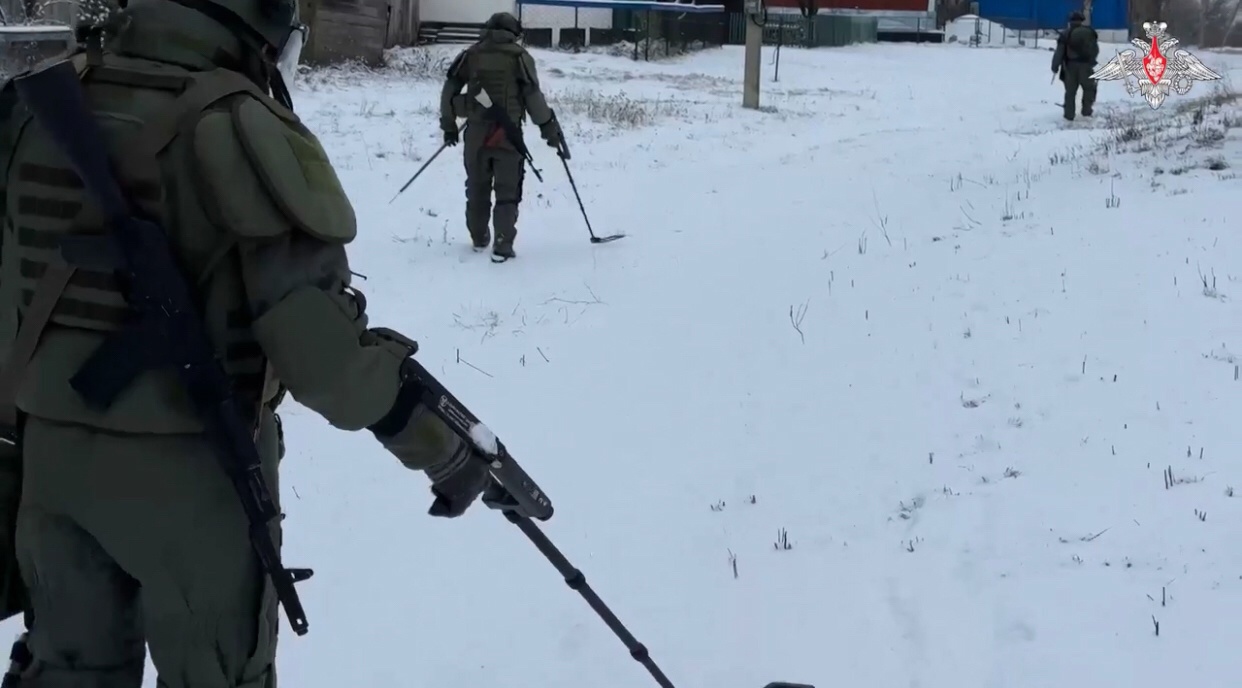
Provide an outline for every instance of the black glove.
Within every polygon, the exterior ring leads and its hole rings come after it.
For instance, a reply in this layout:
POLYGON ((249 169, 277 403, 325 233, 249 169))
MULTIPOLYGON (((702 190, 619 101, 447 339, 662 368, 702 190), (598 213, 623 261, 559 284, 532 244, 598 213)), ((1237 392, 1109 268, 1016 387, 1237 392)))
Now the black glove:
POLYGON ((454 146, 458 145, 460 138, 459 131, 456 129, 446 129, 443 133, 444 144, 447 146, 454 146))
POLYGON ((539 127, 541 136, 549 147, 559 148, 559 144, 563 137, 562 131, 556 119, 552 118, 539 127))
POLYGON ((428 512, 432 517, 455 518, 464 514, 468 509, 493 482, 490 472, 490 464, 475 454, 474 448, 462 442, 461 448, 450 460, 427 469, 426 473, 433 483, 431 488, 435 499, 428 512))
MULTIPOLYGON (((432 482, 432 492, 435 499, 428 513, 433 516, 451 518, 462 515, 479 497, 490 481, 490 464, 477 455, 473 445, 463 440, 446 424, 421 402, 423 391, 416 381, 403 374, 404 379, 391 409, 384 417, 369 427, 381 444, 407 468, 425 472, 432 482)), ((384 340, 401 335, 377 328, 368 332, 384 340)), ((392 339, 392 343, 403 347, 408 356, 417 346, 411 339, 402 343, 392 339)))

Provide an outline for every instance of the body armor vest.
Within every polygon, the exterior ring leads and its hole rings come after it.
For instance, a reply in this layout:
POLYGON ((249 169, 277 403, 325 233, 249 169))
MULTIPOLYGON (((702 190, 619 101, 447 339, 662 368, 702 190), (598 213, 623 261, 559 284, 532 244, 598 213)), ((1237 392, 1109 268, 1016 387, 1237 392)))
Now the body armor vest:
MULTIPOLYGON (((232 235, 212 210, 230 199, 205 197, 205 188, 195 180, 198 170, 192 137, 195 125, 212 109, 226 108, 232 97, 257 97, 284 118, 286 112, 240 73, 223 70, 198 72, 147 60, 105 55, 90 65, 84 53, 73 57, 89 99, 106 134, 118 176, 133 207, 165 228, 187 277, 199 285, 200 306, 215 348, 242 399, 257 405, 271 401, 279 389, 250 330, 251 320, 232 235)), ((68 382, 104 339, 130 317, 122 285, 113 273, 77 268, 57 300, 14 396, 21 411, 50 420, 79 423, 125 433, 195 433, 203 429, 193 408, 170 371, 143 372, 106 412, 88 408, 68 382)), ((52 142, 19 106, 11 122, 11 154, 6 166, 7 188, 0 271, 0 307, 16 310, 21 328, 45 272, 58 261, 59 240, 67 234, 104 232, 103 218, 76 174, 52 142)))

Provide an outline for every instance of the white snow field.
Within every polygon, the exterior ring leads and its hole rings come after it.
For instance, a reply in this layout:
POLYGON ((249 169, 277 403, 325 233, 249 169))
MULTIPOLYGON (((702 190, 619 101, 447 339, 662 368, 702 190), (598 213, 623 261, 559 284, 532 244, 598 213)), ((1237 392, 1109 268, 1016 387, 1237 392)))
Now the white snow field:
MULTIPOLYGON (((658 64, 604 55, 536 52, 545 88, 568 131, 577 181, 597 233, 629 232, 628 239, 593 247, 557 157, 526 127, 546 184, 528 177, 515 261, 498 266, 467 248, 461 149, 450 149, 392 205, 390 198, 438 144, 438 81, 452 52, 404 55, 405 74, 318 73, 296 94, 300 112, 328 149, 356 206, 361 233, 351 254, 374 321, 420 339, 422 361, 504 441, 558 507, 548 532, 680 688, 758 688, 775 679, 832 687, 970 688, 1095 686, 1233 688, 1238 682, 1242 593, 1242 483, 1238 352, 1242 355, 1242 195, 1239 103, 1220 103, 1230 82, 1200 85, 1155 111, 1116 83, 1101 83, 1097 119, 1063 127, 1047 50, 875 45, 833 50, 782 50, 779 83, 764 51, 765 113, 740 109, 742 53, 732 47, 658 64)), ((403 469, 366 434, 348 435, 290 404, 284 478, 287 564, 314 566, 317 577, 301 586, 313 631, 302 640, 283 633, 279 668, 285 685, 554 688, 655 686, 641 667, 513 525, 482 506, 452 522, 429 519, 426 480, 403 469)), ((1227 77, 1242 78, 1242 56, 1199 55, 1227 77)))
MULTIPOLYGON (((401 55, 404 69, 313 72, 294 94, 299 112, 325 144, 357 209, 360 232, 351 254, 373 321, 419 339, 419 359, 498 435, 557 505, 546 530, 680 688, 758 688, 777 679, 830 688, 1236 687, 1242 630, 1242 483, 1239 362, 1242 353, 1241 110, 1225 89, 1242 74, 1242 55, 1197 54, 1226 77, 1152 109, 1117 83, 1102 83, 1097 118, 1063 126, 1046 50, 877 45, 828 50, 783 49, 778 83, 765 50, 763 112, 740 109, 742 52, 729 47, 661 63, 536 51, 544 86, 570 137, 573 169, 597 234, 629 233, 615 243, 592 246, 558 158, 526 127, 545 184, 528 177, 515 260, 498 266, 467 248, 461 149, 450 149, 393 204, 390 198, 438 144, 438 80, 451 53, 401 55)), ((314 567, 315 578, 299 586, 312 628, 303 639, 282 631, 279 669, 284 686, 640 688, 656 684, 517 529, 481 505, 456 521, 429 519, 426 479, 403 469, 367 433, 347 434, 288 402, 283 485, 286 565, 314 567)))

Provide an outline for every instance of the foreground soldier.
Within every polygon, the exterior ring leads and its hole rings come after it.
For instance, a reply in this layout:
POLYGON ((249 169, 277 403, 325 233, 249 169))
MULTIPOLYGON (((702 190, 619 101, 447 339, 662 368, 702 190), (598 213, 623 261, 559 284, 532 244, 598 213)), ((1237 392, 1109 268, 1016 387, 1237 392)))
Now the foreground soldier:
POLYGON ((1065 98, 1063 102, 1064 118, 1071 122, 1075 117, 1075 104, 1078 88, 1082 88, 1082 115, 1091 118, 1097 91, 1097 82, 1090 77, 1094 73, 1099 54, 1098 33, 1092 28, 1084 24, 1085 18, 1081 12, 1074 12, 1070 15, 1068 28, 1059 35, 1052 62, 1052 73, 1059 73, 1065 88, 1065 98))
MULTIPOLYGON (((5 216, 0 275, 0 316, 18 313, 22 325, 0 376, 0 421, 21 409, 24 479, 17 517, 17 555, 34 614, 28 642, 35 660, 23 679, 23 688, 140 688, 147 642, 162 688, 273 688, 278 611, 269 581, 252 549, 239 499, 204 438, 202 422, 169 371, 143 372, 106 412, 87 406, 70 381, 86 359, 129 315, 122 284, 113 272, 78 269, 63 289, 47 277, 60 272, 59 237, 103 231, 100 213, 48 135, 18 106, 3 155, 5 216)), ((408 468, 425 471, 433 482, 432 516, 456 517, 469 508, 489 481, 486 464, 417 401, 418 390, 402 381, 413 342, 390 330, 369 329, 363 296, 351 288, 345 248, 357 232, 353 210, 319 142, 275 98, 288 100, 281 73, 294 66, 305 36, 293 0, 131 0, 104 45, 73 57, 131 200, 144 214, 159 221, 198 295, 212 340, 239 396, 246 399, 268 486, 276 494, 280 431, 274 412, 284 389, 339 429, 369 429, 408 468)))
POLYGON ((525 173, 525 159, 497 122, 489 120, 476 96, 485 92, 489 101, 501 107, 513 123, 520 127, 528 113, 549 146, 556 147, 562 133, 540 88, 534 58, 517 42, 522 32, 520 23, 512 14, 502 12, 494 15, 487 21, 482 39, 459 54, 449 69, 441 100, 441 125, 446 145, 457 145, 460 136, 456 116, 466 116, 464 159, 466 174, 466 221, 475 249, 481 251, 490 244, 489 215, 494 227, 493 261, 502 262, 515 256, 513 247, 525 173), (456 98, 464 86, 467 90, 464 99, 456 98), (492 205, 493 188, 495 192, 495 209, 492 205))

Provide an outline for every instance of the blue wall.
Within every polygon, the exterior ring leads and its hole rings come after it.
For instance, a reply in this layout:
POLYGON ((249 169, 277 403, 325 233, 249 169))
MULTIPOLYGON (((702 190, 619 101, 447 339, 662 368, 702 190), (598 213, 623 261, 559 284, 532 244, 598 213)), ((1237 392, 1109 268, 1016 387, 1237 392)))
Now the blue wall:
MULTIPOLYGON (((1005 25, 1016 30, 1063 28, 1066 24, 1068 16, 1074 10, 1082 10, 1083 4, 1081 0, 978 0, 982 17, 1005 25)), ((1127 29, 1129 25, 1128 13, 1130 0, 1094 0, 1092 15, 1092 27, 1103 30, 1127 29)))

